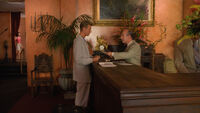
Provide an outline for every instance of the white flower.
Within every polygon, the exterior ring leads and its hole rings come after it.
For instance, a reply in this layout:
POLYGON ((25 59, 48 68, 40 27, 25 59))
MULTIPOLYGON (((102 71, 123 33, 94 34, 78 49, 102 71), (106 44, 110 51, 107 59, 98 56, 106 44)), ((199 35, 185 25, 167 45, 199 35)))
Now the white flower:
POLYGON ((100 51, 103 51, 104 50, 104 46, 102 45, 100 45, 99 49, 100 47, 100 51))

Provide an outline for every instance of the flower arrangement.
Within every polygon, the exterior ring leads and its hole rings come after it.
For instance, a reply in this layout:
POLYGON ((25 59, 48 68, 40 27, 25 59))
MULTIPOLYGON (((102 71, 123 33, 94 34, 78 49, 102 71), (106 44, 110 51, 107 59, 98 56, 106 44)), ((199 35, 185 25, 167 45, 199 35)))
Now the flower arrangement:
POLYGON ((178 30, 183 31, 184 35, 183 38, 181 38, 178 42, 179 45, 183 40, 191 38, 195 38, 196 36, 200 36, 200 5, 194 5, 190 7, 190 15, 186 16, 182 21, 181 23, 176 25, 176 27, 178 30))
MULTIPOLYGON (((160 42, 164 39, 166 38, 166 26, 161 23, 157 23, 155 20, 154 25, 158 25, 160 29, 160 38, 158 40, 152 41, 147 38, 147 35, 148 29, 146 29, 146 27, 148 24, 148 22, 146 21, 142 21, 144 17, 144 14, 139 14, 141 15, 135 15, 131 18, 124 18, 124 28, 128 28, 133 34, 135 36, 135 40, 141 45, 148 46, 154 47, 153 48, 160 42)), ((147 10, 146 13, 148 12, 147 10)))
POLYGON ((128 15, 130 14, 125 13, 123 19, 123 26, 124 24, 123 28, 128 28, 134 35, 136 39, 141 39, 146 36, 147 31, 145 31, 145 28, 148 23, 146 21, 142 21, 144 17, 144 14, 137 15, 137 16, 135 15, 132 17, 130 19, 128 15))
POLYGON ((95 47, 95 50, 98 51, 105 51, 103 50, 107 49, 108 45, 106 41, 105 41, 103 36, 97 36, 97 43, 95 47))

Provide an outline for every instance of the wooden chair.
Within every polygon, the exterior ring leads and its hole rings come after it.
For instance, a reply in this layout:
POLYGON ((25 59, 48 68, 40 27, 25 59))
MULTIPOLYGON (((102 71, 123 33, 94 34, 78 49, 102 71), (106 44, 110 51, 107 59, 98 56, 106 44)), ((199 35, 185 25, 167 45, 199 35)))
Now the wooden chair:
POLYGON ((155 55, 155 50, 154 52, 153 47, 149 46, 143 46, 142 44, 141 49, 141 62, 142 66, 150 69, 154 70, 154 60, 153 62, 154 58, 153 60, 153 55, 155 55))
POLYGON ((141 53, 142 51, 141 56, 141 62, 142 66, 150 69, 157 72, 163 73, 164 71, 164 62, 165 56, 163 54, 159 53, 155 53, 155 51, 152 46, 147 47, 143 46, 141 46, 141 53))
POLYGON ((44 53, 41 54, 37 56, 35 54, 35 65, 34 70, 31 71, 31 86, 32 96, 34 97, 38 91, 38 88, 41 86, 49 86, 50 92, 52 95, 53 93, 53 60, 52 55, 50 56, 44 53), (51 75, 47 77, 42 77, 41 74, 42 73, 48 73, 51 75))

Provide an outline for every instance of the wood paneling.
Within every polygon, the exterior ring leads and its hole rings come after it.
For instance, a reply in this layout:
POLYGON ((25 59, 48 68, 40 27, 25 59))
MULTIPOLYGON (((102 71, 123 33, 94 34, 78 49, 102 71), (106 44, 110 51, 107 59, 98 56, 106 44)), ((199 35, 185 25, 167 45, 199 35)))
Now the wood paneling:
POLYGON ((10 25, 11 21, 11 14, 9 13, 0 13, 0 34, 1 32, 0 37, 0 58, 1 60, 4 59, 5 55, 5 49, 3 45, 4 41, 7 40, 8 42, 8 58, 11 59, 12 57, 12 50, 11 35, 11 23, 10 25), (6 29, 7 27, 7 31, 3 31, 6 29))

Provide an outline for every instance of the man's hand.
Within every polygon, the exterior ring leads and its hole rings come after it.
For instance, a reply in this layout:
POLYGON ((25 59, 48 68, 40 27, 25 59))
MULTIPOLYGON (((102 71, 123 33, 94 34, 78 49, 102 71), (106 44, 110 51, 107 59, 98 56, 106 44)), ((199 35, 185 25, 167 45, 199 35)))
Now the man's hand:
POLYGON ((97 56, 93 57, 93 62, 97 62, 100 58, 100 56, 97 56))
POLYGON ((107 52, 104 54, 106 54, 111 57, 112 57, 112 52, 107 52))

